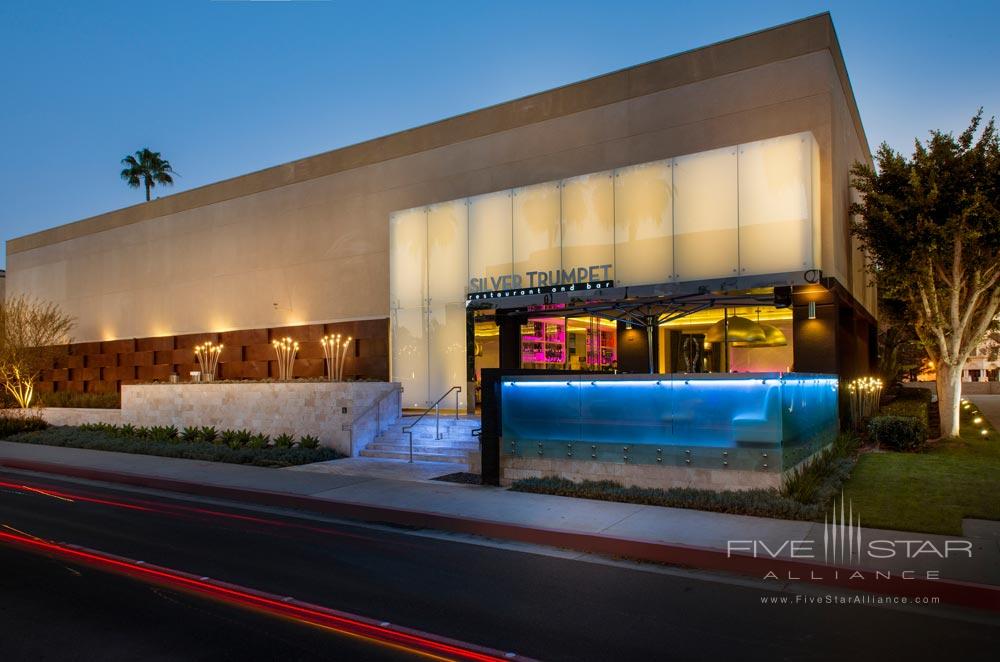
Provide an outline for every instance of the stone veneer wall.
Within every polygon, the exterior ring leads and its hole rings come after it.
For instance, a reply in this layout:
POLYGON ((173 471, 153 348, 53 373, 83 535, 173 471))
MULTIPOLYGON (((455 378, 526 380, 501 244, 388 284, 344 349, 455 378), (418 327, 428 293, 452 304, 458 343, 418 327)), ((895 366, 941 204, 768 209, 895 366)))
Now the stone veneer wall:
POLYGON ((190 426, 212 426, 221 431, 245 429, 274 436, 286 433, 296 436, 311 435, 318 437, 322 445, 331 447, 349 456, 355 456, 375 435, 375 409, 365 412, 380 398, 385 397, 379 407, 382 429, 398 420, 401 414, 398 382, 355 382, 295 381, 289 382, 197 383, 127 385, 122 388, 121 423, 142 426, 174 426, 180 429, 190 426))
POLYGON ((505 454, 500 461, 501 485, 508 486, 515 480, 556 476, 576 481, 590 480, 594 481, 609 480, 628 486, 669 489, 679 487, 714 490, 734 490, 780 488, 784 473, 740 470, 725 470, 671 466, 649 465, 558 459, 534 458, 516 458, 505 454))
POLYGON ((172 372, 186 381, 190 372, 198 370, 193 347, 207 341, 225 345, 220 358, 218 379, 255 380, 277 377, 277 362, 271 340, 288 336, 301 343, 293 371, 296 377, 324 377, 325 370, 320 339, 325 335, 339 334, 354 338, 344 366, 344 377, 388 380, 388 319, 357 321, 255 329, 69 344, 43 372, 35 390, 41 392, 66 391, 96 393, 119 391, 123 385, 168 380, 172 372))
POLYGON ((43 419, 51 425, 60 426, 76 426, 84 424, 91 424, 100 423, 116 425, 121 424, 121 409, 89 408, 70 408, 42 407, 37 410, 43 419))

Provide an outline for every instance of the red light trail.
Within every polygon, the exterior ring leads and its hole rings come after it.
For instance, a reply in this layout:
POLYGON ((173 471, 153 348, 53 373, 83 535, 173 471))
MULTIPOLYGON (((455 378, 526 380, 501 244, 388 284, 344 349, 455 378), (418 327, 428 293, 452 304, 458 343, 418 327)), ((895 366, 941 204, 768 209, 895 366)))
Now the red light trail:
POLYGON ((0 531, 0 541, 38 552, 54 555, 65 560, 77 561, 101 569, 127 575, 134 578, 216 599, 225 603, 282 617, 418 655, 438 660, 484 662, 495 662, 499 660, 528 660, 523 657, 379 622, 366 618, 226 583, 85 548, 50 542, 27 535, 12 534, 0 531))

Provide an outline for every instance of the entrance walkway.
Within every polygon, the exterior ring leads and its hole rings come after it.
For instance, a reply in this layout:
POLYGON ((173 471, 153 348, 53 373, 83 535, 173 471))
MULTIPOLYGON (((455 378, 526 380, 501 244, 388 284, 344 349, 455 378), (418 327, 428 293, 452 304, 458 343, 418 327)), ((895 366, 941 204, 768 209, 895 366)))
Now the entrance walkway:
POLYGON ((350 475, 410 481, 427 481, 446 474, 468 471, 468 465, 464 463, 452 462, 420 461, 408 462, 404 460, 370 457, 354 457, 287 468, 291 471, 309 472, 334 475, 350 475))

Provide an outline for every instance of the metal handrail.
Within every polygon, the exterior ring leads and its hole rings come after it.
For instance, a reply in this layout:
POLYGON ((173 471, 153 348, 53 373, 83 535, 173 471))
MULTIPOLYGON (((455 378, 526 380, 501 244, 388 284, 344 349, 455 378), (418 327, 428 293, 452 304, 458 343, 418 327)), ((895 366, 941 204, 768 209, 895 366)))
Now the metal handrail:
POLYGON ((346 424, 350 435, 350 448, 352 456, 354 452, 353 441, 353 436, 354 428, 360 420, 364 418, 374 408, 376 412, 376 420, 375 437, 382 436, 383 432, 381 428, 381 404, 391 395, 399 394, 401 398, 402 386, 398 384, 393 384, 393 387, 378 398, 352 419, 351 423, 346 424))
POLYGON ((457 385, 452 387, 442 395, 432 404, 428 407, 411 423, 402 427, 401 431, 408 434, 409 442, 409 458, 408 462, 413 463, 413 443, 412 430, 431 410, 435 410, 436 416, 436 422, 435 439, 438 440, 442 439, 440 432, 440 404, 443 399, 453 392, 455 392, 455 419, 459 420, 459 395, 462 391, 462 387, 457 385))

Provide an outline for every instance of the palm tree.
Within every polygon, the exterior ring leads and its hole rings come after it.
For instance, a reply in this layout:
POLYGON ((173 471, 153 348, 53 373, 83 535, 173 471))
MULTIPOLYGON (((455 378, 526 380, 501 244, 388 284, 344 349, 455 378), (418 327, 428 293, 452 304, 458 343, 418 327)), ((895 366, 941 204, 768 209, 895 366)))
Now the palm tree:
POLYGON ((144 147, 133 155, 129 155, 122 159, 121 164, 126 166, 121 172, 121 177, 131 188, 138 188, 141 183, 145 185, 146 201, 151 200, 151 189, 158 184, 169 185, 173 184, 172 174, 178 174, 173 171, 169 161, 162 159, 159 152, 154 152, 144 147))

